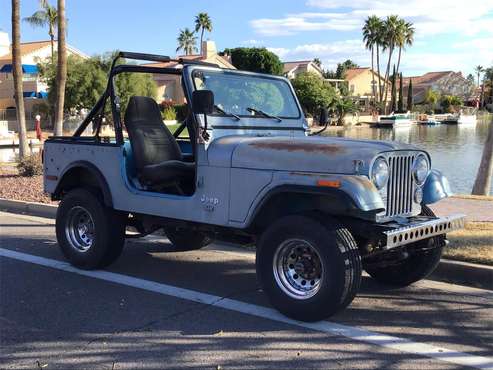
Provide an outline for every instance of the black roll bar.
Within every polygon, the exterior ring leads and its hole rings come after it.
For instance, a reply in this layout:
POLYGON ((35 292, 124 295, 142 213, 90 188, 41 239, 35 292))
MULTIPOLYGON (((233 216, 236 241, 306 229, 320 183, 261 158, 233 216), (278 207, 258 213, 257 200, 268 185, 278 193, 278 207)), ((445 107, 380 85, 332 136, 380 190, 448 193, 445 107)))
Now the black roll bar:
MULTIPOLYGON (((173 62, 184 65, 199 65, 211 67, 219 67, 217 64, 195 60, 189 60, 185 58, 172 59, 168 56, 133 52, 121 51, 116 54, 111 65, 107 87, 103 94, 78 128, 73 135, 73 137, 80 137, 83 132, 98 113, 104 109, 104 104, 109 97, 111 101, 111 109, 114 120, 116 140, 118 144, 123 143, 123 136, 120 117, 120 108, 118 99, 115 93, 115 88, 113 78, 116 74, 123 72, 167 73, 172 74, 181 74, 181 71, 174 68, 164 68, 127 64, 115 65, 120 58, 158 62, 164 63, 173 62)), ((99 133, 99 127, 97 129, 99 133)))

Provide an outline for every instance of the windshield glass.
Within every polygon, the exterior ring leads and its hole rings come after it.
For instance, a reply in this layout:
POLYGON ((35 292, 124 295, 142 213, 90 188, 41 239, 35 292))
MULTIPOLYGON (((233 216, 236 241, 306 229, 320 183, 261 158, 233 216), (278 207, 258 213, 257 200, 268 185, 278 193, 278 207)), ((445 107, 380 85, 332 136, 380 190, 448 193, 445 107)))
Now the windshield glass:
POLYGON ((214 111, 216 115, 233 114, 243 117, 247 116, 251 117, 266 118, 265 114, 285 119, 295 119, 300 117, 300 113, 294 96, 289 85, 286 81, 273 78, 247 75, 231 72, 226 72, 195 70, 192 76, 196 90, 211 90, 214 95, 214 103, 221 109, 214 111), (262 112, 266 114, 258 113, 262 112))

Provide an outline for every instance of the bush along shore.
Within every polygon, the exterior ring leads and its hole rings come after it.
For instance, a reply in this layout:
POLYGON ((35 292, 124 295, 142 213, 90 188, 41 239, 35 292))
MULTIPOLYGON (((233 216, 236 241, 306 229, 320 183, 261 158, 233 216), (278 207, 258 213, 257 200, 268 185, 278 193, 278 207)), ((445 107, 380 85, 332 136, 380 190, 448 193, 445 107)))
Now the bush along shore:
MULTIPOLYGON (((44 203, 46 204, 57 205, 58 201, 52 201, 49 195, 43 192, 43 177, 41 173, 42 168, 36 158, 29 158, 29 157, 16 167, 11 165, 0 167, 0 198, 30 202, 44 203), (27 175, 22 177, 21 173, 27 175)), ((464 230, 455 231, 448 235, 450 243, 446 248, 444 252, 444 257, 455 260, 482 264, 493 265, 493 222, 467 222, 464 230)), ((472 202, 478 199, 492 201, 492 209, 493 207, 493 197, 482 197, 460 196, 456 198, 463 199, 468 199, 472 202)))

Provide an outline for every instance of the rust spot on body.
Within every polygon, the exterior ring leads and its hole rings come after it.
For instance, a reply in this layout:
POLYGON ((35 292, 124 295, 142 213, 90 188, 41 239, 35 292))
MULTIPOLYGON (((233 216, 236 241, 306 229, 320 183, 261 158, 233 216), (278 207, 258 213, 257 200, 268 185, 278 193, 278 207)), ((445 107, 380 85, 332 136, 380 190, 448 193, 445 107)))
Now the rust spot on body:
POLYGON ((313 153, 315 152, 319 153, 334 154, 338 153, 339 154, 344 152, 345 148, 342 146, 334 144, 310 143, 291 141, 276 141, 272 142, 256 142, 249 144, 252 146, 258 148, 292 152, 297 151, 309 153, 313 153))

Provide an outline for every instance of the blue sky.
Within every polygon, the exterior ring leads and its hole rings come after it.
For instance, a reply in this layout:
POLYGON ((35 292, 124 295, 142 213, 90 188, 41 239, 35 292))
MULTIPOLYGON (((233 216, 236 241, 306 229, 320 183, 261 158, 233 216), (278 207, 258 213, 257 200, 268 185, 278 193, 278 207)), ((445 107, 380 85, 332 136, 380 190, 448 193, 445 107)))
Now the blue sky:
MULTIPOLYGON (((206 37, 216 41, 219 50, 229 47, 244 46, 265 46, 278 54, 283 61, 320 58, 326 67, 333 69, 337 62, 350 58, 364 67, 370 64, 370 55, 363 47, 361 41, 361 29, 364 19, 371 14, 382 16, 397 14, 414 23, 416 30, 415 44, 403 55, 402 64, 404 75, 413 75, 435 70, 452 70, 470 73, 476 65, 493 66, 493 0, 404 0, 251 0, 246 1, 224 0, 194 1, 130 0, 66 0, 69 22, 68 43, 89 55, 116 49, 175 55, 176 39, 180 28, 193 27, 194 15, 205 10, 212 17, 214 31, 206 37)), ((23 41, 48 39, 46 29, 34 29, 23 21, 22 26, 23 41)), ((10 0, 1 0, 0 29, 10 33, 10 0)), ((21 17, 30 16, 38 7, 38 0, 21 0, 21 17)))

